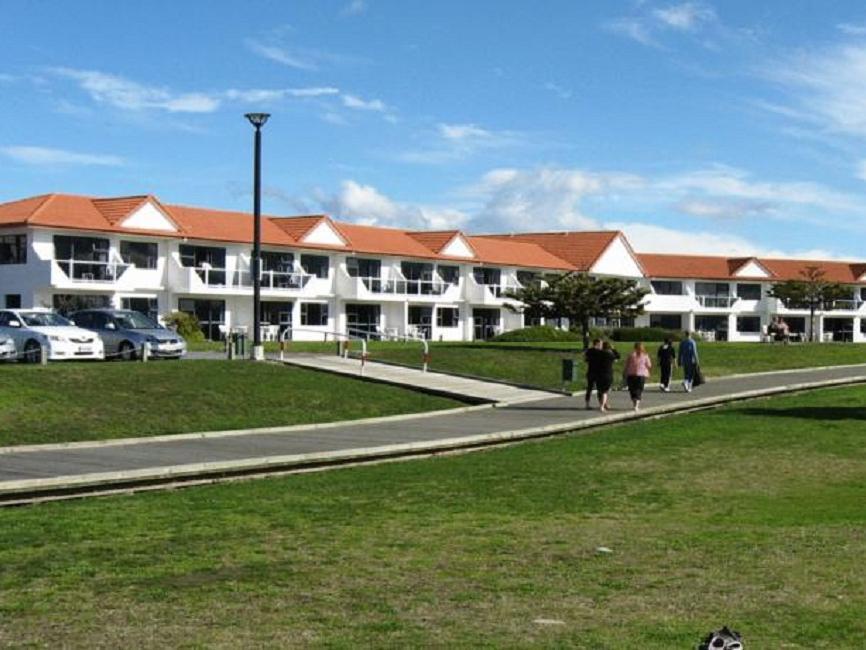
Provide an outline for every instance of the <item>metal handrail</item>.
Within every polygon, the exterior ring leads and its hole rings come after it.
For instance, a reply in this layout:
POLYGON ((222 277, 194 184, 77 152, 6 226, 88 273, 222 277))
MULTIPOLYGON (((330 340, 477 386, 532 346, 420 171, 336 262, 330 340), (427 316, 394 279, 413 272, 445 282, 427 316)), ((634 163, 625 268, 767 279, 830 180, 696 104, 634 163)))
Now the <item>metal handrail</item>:
POLYGON ((429 343, 426 338, 397 334, 390 334, 386 332, 378 331, 374 333, 363 330, 349 329, 346 331, 356 333, 356 335, 360 333, 366 336, 375 335, 381 340, 388 340, 402 342, 414 342, 421 343, 423 347, 422 366, 423 372, 427 372, 430 358, 429 343))
POLYGON ((348 344, 353 340, 359 340, 362 348, 360 373, 363 377, 365 363, 368 357, 366 338, 354 337, 347 333, 336 331, 307 328, 295 328, 290 326, 285 329, 279 337, 280 349, 280 361, 285 361, 285 349, 288 339, 293 332, 307 332, 319 334, 323 336, 323 341, 327 342, 329 336, 333 336, 335 341, 345 340, 347 344, 343 352, 344 359, 348 357, 348 344))

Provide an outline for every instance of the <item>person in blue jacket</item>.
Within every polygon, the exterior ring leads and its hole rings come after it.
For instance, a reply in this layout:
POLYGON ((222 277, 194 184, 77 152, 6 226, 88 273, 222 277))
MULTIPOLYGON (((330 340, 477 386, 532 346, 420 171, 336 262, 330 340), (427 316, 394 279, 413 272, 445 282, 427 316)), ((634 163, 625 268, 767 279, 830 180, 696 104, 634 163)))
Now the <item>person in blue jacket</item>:
POLYGON ((690 332, 686 332, 684 338, 680 343, 678 349, 677 361, 679 366, 683 368, 683 386, 686 392, 691 392, 693 385, 696 371, 699 361, 697 347, 696 343, 692 337, 690 332))

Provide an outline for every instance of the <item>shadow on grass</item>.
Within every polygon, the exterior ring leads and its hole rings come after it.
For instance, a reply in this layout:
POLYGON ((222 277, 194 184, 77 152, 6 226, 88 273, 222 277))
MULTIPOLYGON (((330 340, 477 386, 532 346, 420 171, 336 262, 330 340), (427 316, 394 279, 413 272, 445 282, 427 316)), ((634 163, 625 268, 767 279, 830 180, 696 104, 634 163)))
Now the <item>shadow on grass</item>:
POLYGON ((756 407, 739 409, 740 412, 746 415, 764 417, 778 417, 825 421, 854 420, 866 420, 866 406, 852 406, 822 407, 818 406, 812 407, 805 406, 783 409, 758 408, 756 407))

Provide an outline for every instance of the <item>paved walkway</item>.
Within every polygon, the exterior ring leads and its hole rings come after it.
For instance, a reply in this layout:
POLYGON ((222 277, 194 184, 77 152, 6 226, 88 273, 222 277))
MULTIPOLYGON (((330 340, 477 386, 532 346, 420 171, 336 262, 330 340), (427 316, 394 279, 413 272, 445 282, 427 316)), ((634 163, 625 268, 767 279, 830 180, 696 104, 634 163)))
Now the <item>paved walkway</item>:
POLYGON ((266 474, 471 448, 592 427, 639 418, 699 408, 734 400, 825 386, 866 383, 866 364, 851 367, 795 371, 717 379, 689 394, 682 392, 663 394, 651 386, 645 395, 644 407, 640 413, 631 412, 627 393, 617 392, 612 397, 613 412, 606 414, 583 410, 583 399, 560 396, 500 407, 486 406, 469 407, 453 411, 313 426, 288 427, 265 430, 192 434, 120 441, 0 448, 0 503, 62 497, 74 493, 92 493, 219 480, 251 474, 266 474))
POLYGON ((359 359, 320 354, 290 354, 285 357, 284 363, 356 377, 361 376, 369 380, 414 388, 419 388, 428 392, 461 397, 475 403, 498 403, 513 404, 542 399, 548 399, 557 393, 540 390, 522 388, 509 384, 485 381, 431 371, 423 372, 418 369, 389 364, 367 361, 362 365, 359 359))

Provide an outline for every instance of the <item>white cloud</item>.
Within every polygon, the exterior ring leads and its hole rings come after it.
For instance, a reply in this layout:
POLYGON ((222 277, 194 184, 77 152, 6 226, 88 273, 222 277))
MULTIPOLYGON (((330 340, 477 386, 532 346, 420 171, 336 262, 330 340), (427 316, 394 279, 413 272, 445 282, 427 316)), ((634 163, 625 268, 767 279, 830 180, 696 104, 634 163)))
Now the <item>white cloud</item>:
POLYGON ((34 146, 8 146, 0 148, 0 152, 12 159, 22 163, 33 165, 76 165, 119 166, 124 164, 124 160, 118 156, 106 154, 95 154, 74 152, 60 149, 34 146))
POLYGON ((684 31, 692 31, 696 29, 702 24, 715 20, 716 16, 715 11, 709 6, 699 2, 688 2, 677 5, 672 5, 667 7, 654 9, 651 14, 665 26, 674 29, 684 31))
POLYGON ((370 185, 364 185, 352 180, 347 180, 342 183, 339 193, 331 195, 319 192, 317 198, 318 203, 328 212, 338 218, 345 219, 368 225, 390 226, 408 229, 432 229, 459 228, 467 219, 466 215, 458 209, 454 208, 403 203, 392 200, 370 185))
POLYGON ((465 158, 485 149, 496 149, 520 144, 523 140, 522 134, 511 131, 494 131, 471 123, 453 124, 441 123, 436 126, 435 132, 429 137, 428 147, 401 153, 396 157, 403 162, 423 164, 446 164, 465 158))
POLYGON ((366 12, 368 8, 367 3, 363 0, 353 0, 343 7, 339 14, 343 17, 347 17, 360 15, 366 12))
POLYGON ((97 71, 66 68, 61 67, 49 70, 56 75, 76 81, 82 90, 88 93, 94 101, 110 105, 120 109, 137 111, 151 109, 158 109, 170 112, 197 113, 208 113, 217 110, 221 104, 219 98, 203 93, 174 93, 162 87, 148 86, 115 75, 97 71))
POLYGON ((265 58, 289 67, 301 70, 310 71, 318 69, 317 63, 309 57, 303 54, 292 51, 285 47, 280 45, 266 44, 253 39, 246 39, 247 48, 265 58))
POLYGON ((856 36, 861 36, 866 35, 866 25, 860 24, 845 23, 841 23, 836 25, 837 29, 842 32, 849 35, 856 36))
POLYGON ((587 197, 604 195, 639 187, 644 183, 639 177, 618 173, 595 173, 572 169, 542 168, 532 170, 496 169, 485 174, 479 183, 469 189, 469 194, 482 204, 473 218, 473 225, 479 229, 508 232, 526 230, 552 230, 597 228, 598 222, 583 212, 582 203, 587 197))
POLYGON ((344 107, 359 110, 379 112, 384 112, 388 111, 388 107, 382 100, 378 99, 365 100, 355 95, 349 94, 344 94, 341 96, 344 107))
POLYGON ((332 87, 308 87, 304 88, 266 89, 248 89, 244 90, 232 89, 226 91, 225 95, 228 99, 251 103, 268 103, 278 101, 287 97, 296 98, 312 98, 337 95, 340 91, 336 88, 332 87))
POLYGON ((707 230, 678 230, 640 222, 612 222, 603 223, 605 229, 622 230, 635 250, 644 253, 691 254, 740 257, 738 256, 756 256, 772 258, 785 258, 827 260, 837 258, 832 252, 821 249, 813 249, 790 251, 759 246, 740 236, 707 230))
POLYGON ((544 84, 544 89, 549 91, 553 93, 562 99, 570 99, 574 93, 569 89, 564 87, 557 84, 553 82, 548 82, 544 84))
POLYGON ((777 84, 786 93, 786 101, 765 103, 776 113, 785 113, 793 119, 797 119, 825 132, 866 137, 866 45, 854 44, 844 44, 822 49, 794 53, 769 63, 758 71, 762 76, 777 84))
POLYGON ((655 47, 661 47, 660 43, 652 36, 650 27, 646 24, 644 20, 637 18, 626 17, 609 21, 604 24, 605 29, 611 32, 628 38, 646 46, 655 47))

